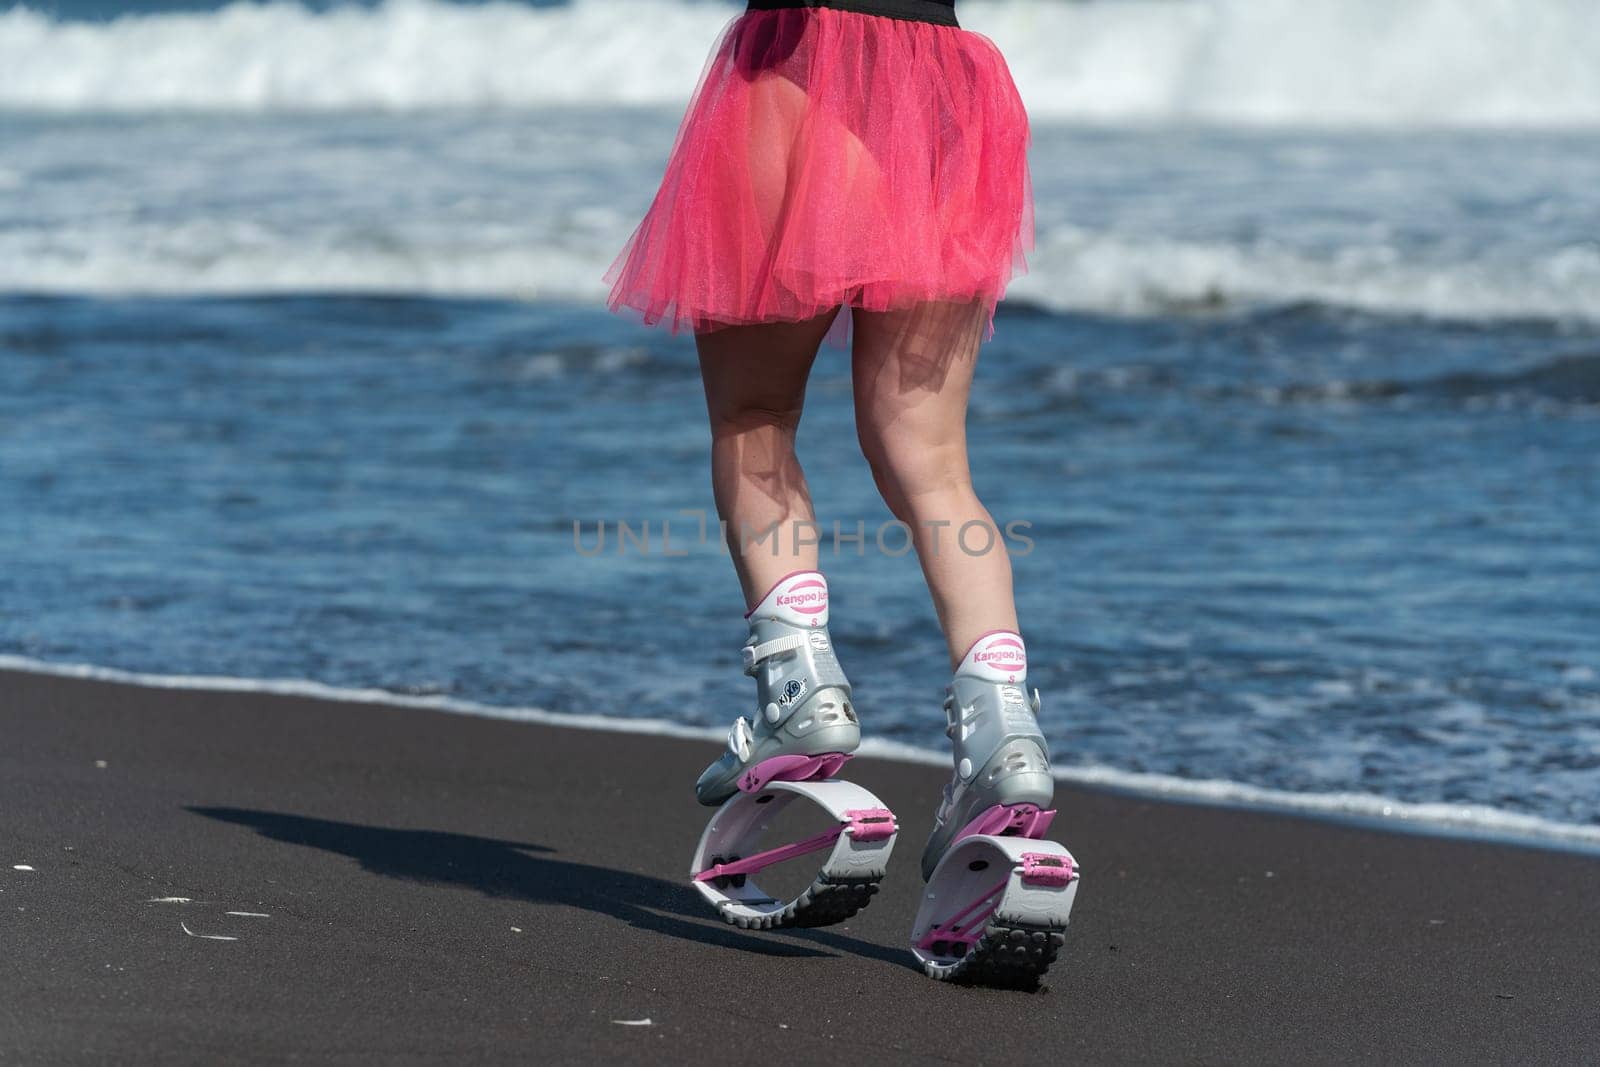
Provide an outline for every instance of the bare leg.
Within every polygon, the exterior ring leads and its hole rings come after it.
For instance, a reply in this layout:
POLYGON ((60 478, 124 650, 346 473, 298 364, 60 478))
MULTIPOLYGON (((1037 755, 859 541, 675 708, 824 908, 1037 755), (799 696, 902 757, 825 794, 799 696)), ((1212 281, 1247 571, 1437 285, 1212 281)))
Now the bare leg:
POLYGON ((795 525, 816 522, 809 492, 794 446, 807 380, 818 349, 838 309, 804 322, 732 326, 696 335, 712 436, 712 473, 715 502, 721 519, 727 524, 727 540, 748 607, 756 604, 776 582, 793 571, 818 569, 815 528, 795 525), (776 534, 756 541, 776 525, 776 534))
POLYGON ((965 427, 968 399, 981 337, 982 317, 978 305, 938 302, 886 313, 856 312, 853 371, 858 437, 884 500, 893 514, 908 526, 947 641, 953 668, 981 635, 994 630, 1017 631, 1011 568, 1002 533, 974 492, 968 462, 965 427))

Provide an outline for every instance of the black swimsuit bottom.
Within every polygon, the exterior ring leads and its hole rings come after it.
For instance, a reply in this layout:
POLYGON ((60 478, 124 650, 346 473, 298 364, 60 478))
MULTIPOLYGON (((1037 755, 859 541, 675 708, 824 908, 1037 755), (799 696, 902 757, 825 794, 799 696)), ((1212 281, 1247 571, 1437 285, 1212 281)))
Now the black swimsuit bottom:
POLYGON ((827 8, 958 27, 953 0, 749 0, 747 10, 773 10, 789 8, 827 8))

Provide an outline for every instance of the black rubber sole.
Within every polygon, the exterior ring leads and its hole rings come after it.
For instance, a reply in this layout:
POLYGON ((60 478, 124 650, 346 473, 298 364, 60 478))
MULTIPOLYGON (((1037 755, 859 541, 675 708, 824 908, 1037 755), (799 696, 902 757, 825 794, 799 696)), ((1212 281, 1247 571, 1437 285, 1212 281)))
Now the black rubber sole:
POLYGON ((1035 991, 1066 941, 1062 929, 992 920, 986 926, 984 935, 962 959, 941 973, 925 963, 925 972, 932 978, 959 984, 1026 991, 1035 991))
POLYGON ((879 888, 882 876, 832 877, 822 873, 802 894, 780 911, 756 917, 748 917, 732 914, 726 909, 720 909, 724 921, 744 929, 811 928, 830 926, 848 919, 867 906, 879 888))

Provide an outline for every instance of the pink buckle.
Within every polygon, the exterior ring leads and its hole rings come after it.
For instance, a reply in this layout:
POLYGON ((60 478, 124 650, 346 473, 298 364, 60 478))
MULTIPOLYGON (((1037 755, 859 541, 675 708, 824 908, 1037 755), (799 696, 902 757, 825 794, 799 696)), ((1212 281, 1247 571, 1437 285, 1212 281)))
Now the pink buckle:
POLYGON ((845 814, 850 819, 847 830, 852 838, 859 841, 872 841, 885 839, 895 834, 897 830, 897 823, 891 811, 886 808, 847 810, 845 814))
POLYGON ((1032 853, 1024 853, 1022 859, 1021 880, 1027 884, 1058 886, 1065 886, 1071 883, 1076 876, 1073 860, 1067 855, 1032 853))

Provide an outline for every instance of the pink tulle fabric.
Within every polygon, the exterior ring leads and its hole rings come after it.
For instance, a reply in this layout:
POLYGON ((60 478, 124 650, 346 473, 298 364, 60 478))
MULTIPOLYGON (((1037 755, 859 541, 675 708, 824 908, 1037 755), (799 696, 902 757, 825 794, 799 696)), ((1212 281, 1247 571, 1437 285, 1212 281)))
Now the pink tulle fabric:
MULTIPOLYGON (((657 196, 604 277, 611 288, 608 307, 669 328, 708 331, 728 325, 806 320, 840 305, 882 312, 933 300, 977 303, 983 312, 982 340, 993 336, 993 312, 1013 275, 1025 272, 1034 240, 1033 195, 1027 160, 1029 120, 1004 58, 990 38, 963 28, 827 8, 747 10, 731 19, 717 38, 677 134, 657 196)), ((836 348, 848 345, 852 315, 840 313, 826 337, 836 348)))

